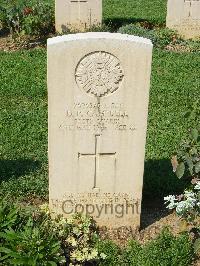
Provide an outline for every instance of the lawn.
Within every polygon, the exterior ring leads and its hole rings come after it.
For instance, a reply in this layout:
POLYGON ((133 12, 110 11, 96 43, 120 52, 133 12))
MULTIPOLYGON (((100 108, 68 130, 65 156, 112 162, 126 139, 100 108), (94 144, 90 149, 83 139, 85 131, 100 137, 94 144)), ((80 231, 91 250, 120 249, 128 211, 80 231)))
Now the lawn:
POLYGON ((165 0, 152 0, 154 1, 144 0, 103 0, 103 14, 104 22, 109 23, 107 22, 111 22, 116 25, 121 25, 125 23, 126 24, 136 22, 148 21, 151 23, 161 24, 165 23, 166 17, 166 13, 167 1, 165 0))

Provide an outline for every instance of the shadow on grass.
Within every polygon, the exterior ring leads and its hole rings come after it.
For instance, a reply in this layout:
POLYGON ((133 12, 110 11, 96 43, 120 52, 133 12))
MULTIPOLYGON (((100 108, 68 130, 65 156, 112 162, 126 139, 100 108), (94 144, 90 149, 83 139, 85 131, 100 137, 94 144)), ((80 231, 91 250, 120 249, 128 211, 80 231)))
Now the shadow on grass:
POLYGON ((144 228, 169 214, 169 211, 165 207, 163 197, 170 194, 174 194, 173 195, 182 193, 185 188, 189 182, 189 180, 183 179, 178 179, 173 172, 171 164, 169 159, 161 159, 159 160, 147 160, 145 163, 144 179, 143 194, 142 208, 141 219, 141 227, 144 228))
POLYGON ((156 26, 163 26, 162 24, 155 21, 150 21, 146 19, 136 18, 132 17, 128 18, 118 17, 120 18, 116 18, 106 19, 104 20, 104 24, 108 26, 108 27, 112 29, 112 31, 116 31, 121 27, 128 24, 140 23, 143 27, 150 29, 152 29, 156 26))
POLYGON ((41 163, 38 161, 36 161, 28 159, 19 159, 15 160, 0 160, 0 185, 2 181, 6 181, 10 179, 11 178, 17 178, 24 175, 28 174, 37 170, 41 168, 41 163))

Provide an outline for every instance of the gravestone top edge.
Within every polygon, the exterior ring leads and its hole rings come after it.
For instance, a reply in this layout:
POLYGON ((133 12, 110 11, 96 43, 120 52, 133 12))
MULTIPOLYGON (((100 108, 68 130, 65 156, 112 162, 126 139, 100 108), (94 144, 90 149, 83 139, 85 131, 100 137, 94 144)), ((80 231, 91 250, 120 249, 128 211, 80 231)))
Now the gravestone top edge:
POLYGON ((153 47, 151 40, 142 37, 131 35, 118 33, 100 32, 91 32, 87 33, 81 33, 65 35, 55 37, 47 39, 47 44, 48 46, 53 45, 60 43, 68 42, 72 41, 83 40, 99 39, 116 40, 127 41, 136 43, 145 44, 150 46, 153 47))

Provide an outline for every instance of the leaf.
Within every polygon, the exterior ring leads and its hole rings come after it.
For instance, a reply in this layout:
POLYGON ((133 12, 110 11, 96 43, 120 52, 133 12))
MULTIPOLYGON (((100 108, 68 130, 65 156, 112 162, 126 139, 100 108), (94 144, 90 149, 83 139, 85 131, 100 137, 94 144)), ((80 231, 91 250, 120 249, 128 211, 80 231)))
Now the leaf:
POLYGON ((193 140, 197 141, 199 134, 198 130, 196 129, 191 129, 191 135, 193 139, 193 140))
POLYGON ((198 152, 196 147, 192 147, 190 151, 191 154, 196 155, 197 155, 198 152))
POLYGON ((180 220, 179 224, 179 228, 181 232, 187 231, 188 225, 186 221, 184 220, 180 220))
POLYGON ((190 174, 193 175, 193 169, 194 165, 192 160, 190 156, 187 154, 186 158, 186 162, 188 166, 190 174))
POLYGON ((9 254, 2 257, 0 257, 0 262, 5 260, 11 256, 9 254))
POLYGON ((176 173, 176 174, 179 179, 183 177, 185 170, 185 166, 183 162, 182 162, 177 166, 176 173))
POLYGON ((196 239, 196 241, 194 243, 194 249, 195 253, 199 253, 200 251, 200 238, 196 239))
POLYGON ((177 157, 175 154, 173 157, 172 155, 171 162, 173 168, 173 172, 176 172, 178 166, 178 162, 177 157))
POLYGON ((2 252, 8 254, 12 252, 13 251, 9 249, 4 247, 0 247, 0 252, 2 252))
POLYGON ((195 166, 195 173, 197 173, 197 175, 200 171, 200 161, 198 161, 195 166))
POLYGON ((57 266, 57 263, 56 263, 52 261, 48 261, 48 263, 52 266, 57 266))

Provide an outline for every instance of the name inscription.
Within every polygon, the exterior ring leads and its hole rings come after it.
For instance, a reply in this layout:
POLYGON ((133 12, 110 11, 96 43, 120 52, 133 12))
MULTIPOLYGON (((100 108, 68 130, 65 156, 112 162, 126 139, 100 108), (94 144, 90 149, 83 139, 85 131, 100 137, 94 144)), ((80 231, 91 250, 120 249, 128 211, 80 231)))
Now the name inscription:
POLYGON ((99 103, 86 103, 80 102, 82 103, 75 103, 72 108, 66 108, 65 117, 65 121, 60 124, 59 128, 66 130, 89 130, 96 131, 100 130, 101 131, 108 130, 133 131, 137 128, 130 122, 130 118, 128 112, 125 107, 124 104, 120 103, 103 104, 99 103))

